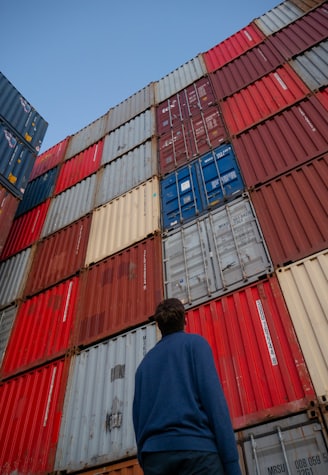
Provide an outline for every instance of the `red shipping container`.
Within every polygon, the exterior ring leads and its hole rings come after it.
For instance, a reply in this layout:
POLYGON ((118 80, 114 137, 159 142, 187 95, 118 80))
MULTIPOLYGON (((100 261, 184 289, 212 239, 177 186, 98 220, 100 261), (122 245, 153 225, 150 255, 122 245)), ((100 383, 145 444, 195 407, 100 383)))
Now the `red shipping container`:
POLYGON ((316 93, 316 97, 325 108, 327 111, 328 109, 328 87, 325 87, 325 88, 316 93))
POLYGON ((63 161, 68 143, 70 137, 68 137, 38 156, 35 161, 34 166, 31 173, 29 181, 43 174, 49 170, 53 168, 63 161))
POLYGON ((97 171, 100 165, 102 156, 104 141, 101 140, 71 159, 65 162, 60 169, 55 188, 55 194, 58 194, 82 180, 97 171))
POLYGON ((236 430, 274 418, 280 417, 308 409, 315 396, 311 381, 276 277, 272 277, 217 300, 213 300, 187 312, 187 331, 203 335, 208 341, 212 349, 220 378, 228 404, 234 428, 236 430))
POLYGON ((64 394, 67 382, 68 366, 66 360, 60 360, 51 364, 9 380, 0 384, 0 405, 1 409, 0 428, 0 474, 5 475, 20 474, 18 475, 41 475, 53 471, 56 447, 58 441, 64 394))
POLYGON ((327 152, 328 148, 327 126, 328 122, 328 113, 318 100, 313 96, 263 122, 259 125, 232 139, 235 151, 246 185, 250 187, 269 181, 295 167, 327 152))
POLYGON ((215 104, 214 92, 213 91, 212 86, 208 77, 203 77, 178 93, 158 105, 156 110, 158 135, 162 135, 171 131, 171 128, 178 126, 182 120, 189 119, 190 116, 199 115, 201 111, 204 111, 215 104))
POLYGON ((226 124, 231 134, 236 134, 264 120, 270 116, 299 101, 311 92, 290 66, 286 64, 279 68, 231 96, 221 103, 221 107, 226 124))
POLYGON ((176 127, 159 138, 159 150, 160 172, 163 175, 185 164, 200 155, 205 153, 211 149, 216 147, 227 141, 227 134, 220 111, 217 107, 210 107, 204 111, 181 122, 179 127, 176 127))
POLYGON ((24 291, 24 296, 29 296, 47 288, 75 274, 81 269, 85 261, 86 251, 89 236, 91 220, 91 215, 88 215, 39 242, 37 245, 24 291))
POLYGON ((49 208, 50 200, 48 200, 30 211, 14 219, 9 235, 1 255, 1 259, 5 259, 28 247, 38 240, 49 208))
POLYGON ((272 44, 269 37, 258 45, 216 71, 210 74, 211 81, 214 89, 216 98, 221 99, 234 93, 250 84, 275 69, 284 62, 283 56, 272 44))
POLYGON ((328 11, 327 6, 325 1, 323 5, 303 16, 296 21, 291 23, 284 28, 270 36, 270 39, 277 50, 281 52, 286 59, 291 59, 294 55, 298 55, 318 43, 326 39, 328 34, 328 11))
POLYGON ((310 162, 250 192, 250 196, 263 233, 270 254, 275 267, 297 261, 322 250, 328 248, 328 218, 327 214, 328 192, 327 186, 328 180, 328 156, 326 155, 310 162))
POLYGON ((262 42, 265 36, 257 27, 253 22, 247 26, 228 38, 204 53, 203 56, 206 66, 208 72, 212 72, 221 67, 225 64, 239 56, 249 49, 262 42))
POLYGON ((75 345, 87 344, 112 335, 146 321, 153 315, 156 307, 163 297, 162 257, 161 236, 155 235, 91 267, 81 274, 74 342, 75 345))
POLYGON ((10 232, 11 227, 13 223, 14 217, 20 201, 17 197, 13 196, 7 189, 0 185, 0 239, 0 255, 2 260, 1 254, 6 241, 8 236, 10 232))
POLYGON ((78 277, 74 277, 58 285, 23 302, 19 307, 14 324, 6 350, 1 369, 1 378, 5 378, 19 372, 25 371, 34 367, 48 362, 65 354, 68 349, 73 321, 75 314, 75 306, 78 287, 78 277))

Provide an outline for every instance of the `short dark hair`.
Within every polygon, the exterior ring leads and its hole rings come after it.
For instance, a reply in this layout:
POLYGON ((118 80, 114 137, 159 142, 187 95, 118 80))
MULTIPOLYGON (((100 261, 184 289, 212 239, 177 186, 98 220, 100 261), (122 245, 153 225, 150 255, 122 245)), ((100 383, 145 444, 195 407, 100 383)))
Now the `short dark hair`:
POLYGON ((185 325, 185 310, 184 306, 180 300, 176 298, 168 298, 159 303, 156 309, 155 313, 154 318, 163 336, 164 335, 183 330, 185 325))

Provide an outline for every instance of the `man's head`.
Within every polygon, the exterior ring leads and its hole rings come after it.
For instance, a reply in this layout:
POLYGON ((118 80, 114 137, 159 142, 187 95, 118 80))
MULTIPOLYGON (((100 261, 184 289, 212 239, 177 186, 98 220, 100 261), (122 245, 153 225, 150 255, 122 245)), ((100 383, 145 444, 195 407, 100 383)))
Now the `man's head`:
POLYGON ((175 332, 184 330, 185 322, 185 310, 183 305, 181 301, 175 298, 170 298, 161 302, 157 307, 155 313, 154 318, 163 336, 175 332))

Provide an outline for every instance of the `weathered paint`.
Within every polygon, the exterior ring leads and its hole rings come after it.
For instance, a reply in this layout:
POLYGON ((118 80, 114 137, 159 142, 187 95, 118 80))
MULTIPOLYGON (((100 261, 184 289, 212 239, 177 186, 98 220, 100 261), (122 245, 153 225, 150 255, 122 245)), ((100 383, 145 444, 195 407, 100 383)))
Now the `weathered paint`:
POLYGON ((15 214, 19 204, 19 199, 13 195, 4 187, 0 184, 0 227, 1 231, 0 236, 0 260, 3 259, 2 254, 8 236, 14 219, 15 214))

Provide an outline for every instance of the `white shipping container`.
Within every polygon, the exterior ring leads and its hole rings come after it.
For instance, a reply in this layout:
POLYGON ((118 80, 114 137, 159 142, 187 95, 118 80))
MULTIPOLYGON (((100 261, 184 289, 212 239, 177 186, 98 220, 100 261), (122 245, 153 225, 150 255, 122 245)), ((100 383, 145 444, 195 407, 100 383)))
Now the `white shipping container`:
POLYGON ((162 78, 155 84, 155 91, 156 103, 159 103, 163 101, 194 82, 199 79, 207 73, 207 70, 201 54, 187 62, 162 78))
POLYGON ((153 108, 148 110, 111 132, 105 139, 102 160, 102 164, 105 164, 126 153, 154 136, 155 132, 155 113, 153 108))
POLYGON ((11 306, 0 310, 0 367, 4 355, 11 332, 12 327, 16 316, 17 308, 16 304, 11 306))
POLYGON ((299 18, 303 15, 303 11, 292 2, 293 1, 286 0, 264 14, 258 18, 254 20, 255 23, 264 34, 268 36, 283 28, 299 18))
POLYGON ((178 298, 186 305, 195 306, 211 298, 217 297, 229 291, 235 290, 254 281, 272 272, 272 264, 254 211, 247 194, 241 198, 236 199, 230 203, 163 236, 164 285, 166 297, 169 298, 173 297, 178 298))
POLYGON ((327 40, 299 55, 289 62, 290 64, 310 89, 314 91, 328 84, 328 40, 327 40))
POLYGON ((134 389, 134 378, 137 367, 147 352, 155 345, 158 338, 155 324, 153 323, 138 328, 83 350, 72 358, 60 432, 57 448, 55 464, 55 470, 75 471, 136 455, 136 445, 132 421, 132 408, 134 389))
POLYGON ((276 273, 300 344, 319 401, 326 403, 328 399, 328 300, 327 296, 328 290, 328 249, 288 266, 277 269, 276 273))
POLYGON ((0 263, 0 308, 10 305, 17 299, 21 297, 26 278, 27 276, 30 263, 31 249, 31 246, 23 251, 0 263))
POLYGON ((47 236, 72 223, 78 219, 92 211, 94 204, 97 180, 95 173, 89 177, 83 180, 77 184, 61 193, 52 199, 43 228, 41 236, 43 237, 47 236))
POLYGON ((154 176, 158 174, 156 147, 156 141, 152 140, 148 141, 124 155, 112 161, 101 170, 98 180, 98 186, 95 207, 99 206, 117 197, 135 187, 154 176))
POLYGON ((96 262, 136 243, 139 241, 160 231, 160 211, 159 188, 159 181, 157 176, 139 185, 126 193, 93 211, 91 227, 86 258, 86 265, 96 262))

